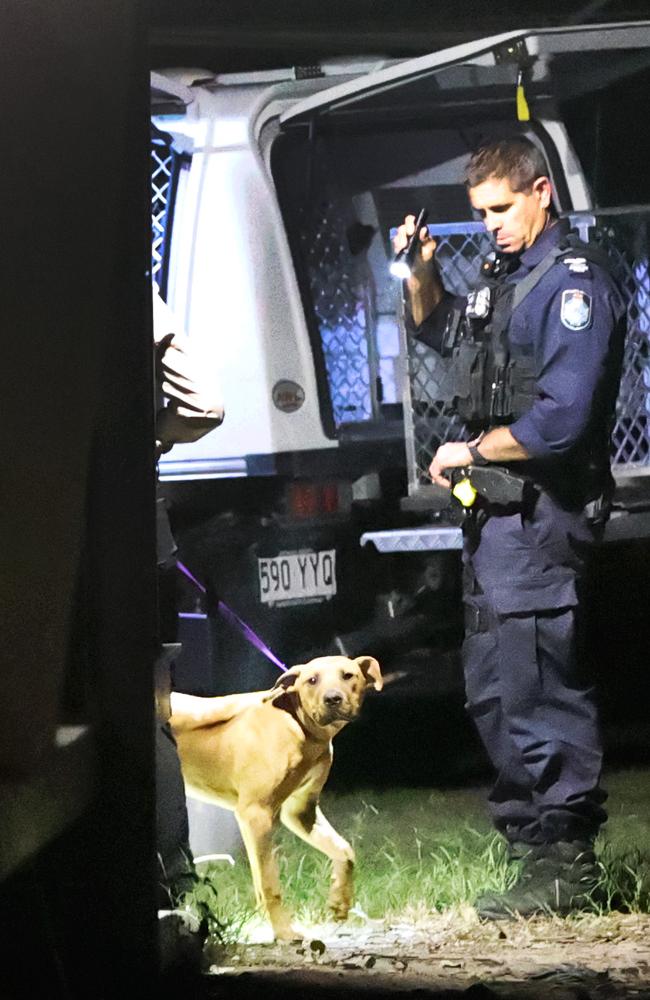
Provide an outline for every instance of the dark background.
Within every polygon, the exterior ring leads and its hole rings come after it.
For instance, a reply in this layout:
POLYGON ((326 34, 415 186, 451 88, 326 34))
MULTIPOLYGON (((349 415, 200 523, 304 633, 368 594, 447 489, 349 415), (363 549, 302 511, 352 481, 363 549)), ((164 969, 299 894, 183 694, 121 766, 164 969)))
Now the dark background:
POLYGON ((223 72, 318 63, 320 59, 340 55, 369 54, 403 57, 414 56, 497 33, 526 28, 638 20, 650 17, 648 0, 566 0, 560 4, 550 4, 545 0, 491 3, 463 0, 442 3, 437 0, 278 0, 151 0, 149 42, 152 67, 183 65, 223 72))

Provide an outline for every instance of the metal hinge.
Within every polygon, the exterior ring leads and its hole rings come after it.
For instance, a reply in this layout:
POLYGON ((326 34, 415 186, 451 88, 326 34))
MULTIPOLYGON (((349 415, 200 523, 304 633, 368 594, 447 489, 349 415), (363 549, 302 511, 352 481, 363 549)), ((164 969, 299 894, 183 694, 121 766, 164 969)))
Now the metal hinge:
POLYGON ((521 38, 506 42, 494 48, 493 52, 496 65, 512 63, 522 68, 530 66, 534 60, 528 51, 525 38, 521 38))
POLYGON ((304 80, 324 77, 325 73, 319 64, 313 64, 315 65, 301 66, 297 66, 293 68, 294 76, 295 80, 304 80))

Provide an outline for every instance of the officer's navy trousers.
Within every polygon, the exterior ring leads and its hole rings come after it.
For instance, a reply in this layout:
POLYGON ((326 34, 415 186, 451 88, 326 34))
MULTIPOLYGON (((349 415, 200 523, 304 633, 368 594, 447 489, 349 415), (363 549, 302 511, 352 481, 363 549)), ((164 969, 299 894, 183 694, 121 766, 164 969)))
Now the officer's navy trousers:
POLYGON ((463 651, 467 704, 496 772, 496 782, 488 799, 494 823, 510 842, 540 843, 592 839, 607 815, 601 806, 606 797, 600 786, 602 752, 594 690, 585 676, 585 660, 579 653, 581 625, 581 586, 594 536, 583 513, 564 511, 548 495, 539 493, 525 514, 490 515, 480 529, 467 528, 464 551, 464 597, 466 608, 466 633, 463 651))

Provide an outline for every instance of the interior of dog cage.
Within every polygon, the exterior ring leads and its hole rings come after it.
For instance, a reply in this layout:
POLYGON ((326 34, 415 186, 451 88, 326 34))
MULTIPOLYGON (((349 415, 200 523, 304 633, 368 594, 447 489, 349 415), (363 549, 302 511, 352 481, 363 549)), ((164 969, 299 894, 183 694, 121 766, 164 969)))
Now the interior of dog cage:
POLYGON ((401 126, 398 135, 384 131, 320 135, 311 147, 292 135, 282 135, 275 145, 272 166, 281 205, 302 286, 305 309, 317 346, 315 358, 320 354, 326 374, 334 426, 340 430, 353 423, 363 435, 363 425, 401 419, 405 365, 396 310, 398 287, 389 272, 391 252, 388 234, 412 205, 427 204, 431 221, 443 220, 450 211, 459 219, 469 216, 469 207, 456 164, 466 155, 468 138, 459 136, 456 130, 401 126))

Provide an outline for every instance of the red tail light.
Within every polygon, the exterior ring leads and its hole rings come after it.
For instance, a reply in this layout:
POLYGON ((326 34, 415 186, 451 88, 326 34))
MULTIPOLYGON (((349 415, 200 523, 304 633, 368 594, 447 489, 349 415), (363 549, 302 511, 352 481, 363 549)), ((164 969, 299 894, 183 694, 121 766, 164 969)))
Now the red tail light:
POLYGON ((335 483, 324 484, 321 488, 321 508, 323 513, 336 513, 339 507, 338 498, 338 485, 335 483))
POLYGON ((306 518, 315 517, 322 514, 332 514, 337 512, 339 508, 338 497, 338 483, 332 483, 304 482, 298 481, 291 484, 288 491, 289 511, 295 518, 306 518))

